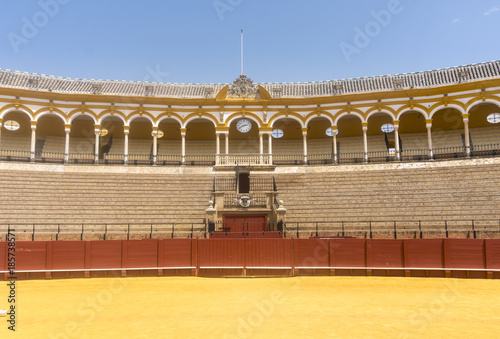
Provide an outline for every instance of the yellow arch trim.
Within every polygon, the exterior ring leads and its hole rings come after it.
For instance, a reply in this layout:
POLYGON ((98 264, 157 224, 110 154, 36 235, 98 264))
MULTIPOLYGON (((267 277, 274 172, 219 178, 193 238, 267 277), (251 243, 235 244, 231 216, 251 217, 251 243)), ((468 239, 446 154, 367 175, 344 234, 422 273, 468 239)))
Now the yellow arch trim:
POLYGON ((397 116, 396 111, 392 108, 385 106, 382 106, 378 107, 373 107, 366 111, 364 115, 365 119, 369 116, 371 112, 377 111, 377 113, 384 113, 384 111, 386 111, 392 113, 395 117, 397 116))
MULTIPOLYGON (((444 109, 448 108, 447 107, 444 102, 438 102, 430 107, 428 112, 430 113, 431 112, 440 107, 441 107, 444 109)), ((449 100, 451 101, 447 101, 447 105, 455 105, 460 107, 465 110, 465 106, 462 102, 453 100, 449 100)))
POLYGON ((102 112, 97 116, 97 120, 99 120, 105 115, 109 113, 113 113, 113 115, 118 115, 122 117, 125 123, 127 121, 127 117, 126 116, 122 111, 116 110, 111 111, 110 109, 109 109, 102 112))
POLYGON ((243 117, 243 113, 246 116, 250 116, 254 118, 258 121, 259 127, 258 125, 259 128, 265 126, 264 122, 261 120, 259 116, 254 113, 250 112, 236 112, 227 117, 225 120, 224 126, 227 127, 231 127, 229 126, 228 126, 228 122, 232 120, 237 117, 243 117))
POLYGON ((50 112, 51 110, 60 114, 66 119, 65 123, 67 123, 68 119, 68 117, 66 113, 59 109, 54 107, 45 107, 38 110, 34 113, 34 119, 35 119, 41 114, 46 112, 50 112))
POLYGON ((185 128, 187 121, 194 117, 203 118, 207 118, 215 123, 213 127, 217 127, 221 125, 217 119, 213 116, 210 114, 205 113, 201 113, 201 115, 198 113, 192 113, 188 115, 182 120, 185 128))
POLYGON ((308 122, 309 121, 310 123, 309 119, 313 120, 314 118, 327 117, 331 119, 332 123, 335 121, 334 116, 330 113, 326 111, 320 110, 321 111, 313 112, 309 113, 305 118, 304 116, 304 124, 308 122))
POLYGON ((467 111, 471 108, 475 106, 477 102, 481 101, 482 103, 483 99, 488 99, 494 101, 498 103, 498 106, 500 106, 500 98, 492 95, 488 95, 483 97, 479 96, 477 97, 472 99, 465 104, 466 105, 466 109, 467 111))
POLYGON ((403 111, 409 110, 413 110, 414 108, 418 108, 426 112, 427 114, 427 116, 430 112, 426 107, 420 104, 414 104, 412 105, 408 104, 399 108, 396 112, 396 117, 400 115, 403 111), (412 107, 413 105, 413 109, 412 107))
MULTIPOLYGON (((343 114, 348 112, 348 111, 357 113, 363 118, 360 118, 361 122, 365 122, 363 121, 365 118, 365 114, 360 110, 355 108, 351 108, 349 111, 347 108, 337 112, 334 116, 334 124, 336 120, 338 123, 337 119, 343 114)), ((356 114, 355 116, 356 116, 359 118, 356 114)))
POLYGON ((85 108, 83 110, 79 108, 72 111, 67 115, 67 119, 68 121, 71 120, 71 117, 79 113, 83 113, 81 112, 87 113, 94 117, 94 118, 97 122, 97 119, 98 121, 96 113, 90 110, 85 108))
POLYGON ((302 122, 302 126, 301 127, 305 125, 305 121, 303 116, 295 112, 286 112, 282 111, 273 115, 272 119, 268 121, 268 126, 270 126, 275 122, 282 119, 279 119, 282 117, 293 116, 297 118, 302 122))
POLYGON ((24 105, 18 104, 20 105, 12 104, 8 104, 0 109, 0 114, 2 114, 6 111, 10 109, 10 108, 21 109, 21 108, 26 111, 31 115, 31 120, 35 119, 34 118, 34 112, 28 107, 24 105), (19 107, 16 107, 17 106, 19 107))
POLYGON ((146 111, 141 111, 137 110, 132 112, 127 116, 126 117, 126 123, 129 123, 132 119, 132 118, 136 119, 135 118, 146 116, 150 118, 153 126, 155 122, 155 116, 150 113, 146 111))
POLYGON ((171 112, 169 117, 169 113, 168 112, 164 112, 157 116, 157 118, 155 121, 156 125, 157 124, 165 117, 172 118, 175 117, 180 120, 183 125, 185 121, 182 116, 177 113, 171 112))

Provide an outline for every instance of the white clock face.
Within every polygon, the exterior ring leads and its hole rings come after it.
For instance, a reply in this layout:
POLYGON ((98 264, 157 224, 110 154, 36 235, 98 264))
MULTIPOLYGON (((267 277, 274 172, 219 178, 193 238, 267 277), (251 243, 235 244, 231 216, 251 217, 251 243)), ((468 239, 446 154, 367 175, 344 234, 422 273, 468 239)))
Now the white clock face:
POLYGON ((246 119, 242 119, 238 121, 236 126, 238 131, 242 133, 248 133, 251 129, 252 125, 250 121, 246 119))

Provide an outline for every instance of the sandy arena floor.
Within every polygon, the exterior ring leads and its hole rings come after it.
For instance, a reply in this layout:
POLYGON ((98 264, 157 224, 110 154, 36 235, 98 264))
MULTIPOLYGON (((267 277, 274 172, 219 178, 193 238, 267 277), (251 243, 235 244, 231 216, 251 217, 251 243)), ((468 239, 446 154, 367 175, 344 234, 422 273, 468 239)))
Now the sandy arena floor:
MULTIPOLYGON (((498 338, 500 331, 500 280, 471 280, 416 278, 325 277, 242 279, 166 278, 122 278, 37 281, 22 281, 17 283, 17 321, 15 334, 7 330, 7 317, 0 318, 0 338, 231 338, 323 338, 328 337, 359 338, 498 338)), ((7 283, 0 283, 0 309, 6 309, 8 292, 7 283)))

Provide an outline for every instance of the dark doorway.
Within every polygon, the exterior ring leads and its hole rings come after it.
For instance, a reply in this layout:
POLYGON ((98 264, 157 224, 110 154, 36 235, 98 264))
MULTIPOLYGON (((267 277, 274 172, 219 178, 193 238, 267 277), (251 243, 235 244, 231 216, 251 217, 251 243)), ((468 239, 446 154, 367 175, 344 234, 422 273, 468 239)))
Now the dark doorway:
POLYGON ((223 229, 228 232, 263 232, 267 231, 267 215, 224 215, 223 218, 223 229))
POLYGON ((249 173, 239 173, 239 177, 238 180, 239 184, 238 193, 243 194, 248 194, 250 189, 250 182, 249 173))

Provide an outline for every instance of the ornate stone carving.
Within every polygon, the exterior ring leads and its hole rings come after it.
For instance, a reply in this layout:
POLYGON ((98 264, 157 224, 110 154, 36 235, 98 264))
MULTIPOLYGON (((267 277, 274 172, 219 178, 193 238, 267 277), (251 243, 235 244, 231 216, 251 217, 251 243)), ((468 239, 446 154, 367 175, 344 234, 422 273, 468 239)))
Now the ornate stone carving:
POLYGON ((244 74, 241 74, 239 78, 237 78, 229 88, 227 98, 242 98, 261 99, 257 83, 256 85, 254 82, 244 74))

